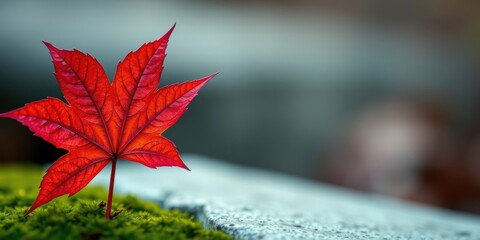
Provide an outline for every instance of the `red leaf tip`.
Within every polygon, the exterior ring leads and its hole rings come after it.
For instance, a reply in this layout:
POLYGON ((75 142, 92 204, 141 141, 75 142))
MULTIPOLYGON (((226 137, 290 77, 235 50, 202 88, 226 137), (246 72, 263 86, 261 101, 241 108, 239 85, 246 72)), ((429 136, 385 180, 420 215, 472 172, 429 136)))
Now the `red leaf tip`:
POLYGON ((45 41, 42 41, 47 48, 51 51, 58 51, 59 49, 54 46, 50 43, 45 41))
POLYGON ((191 171, 188 167, 183 161, 182 159, 181 163, 176 167, 179 167, 189 171, 191 171))
POLYGON ((157 40, 155 41, 158 42, 167 41, 167 43, 172 33, 176 26, 176 23, 174 23, 174 25, 169 29, 170 30, 166 32, 168 33, 166 33, 161 37, 157 40))
POLYGON ((0 117, 7 118, 11 118, 11 112, 8 112, 4 113, 0 113, 0 117))
POLYGON ((174 23, 174 24, 170 29, 165 35, 165 36, 169 37, 175 28, 176 27, 176 23, 174 23))
POLYGON ((27 211, 23 216, 24 217, 26 217, 32 212, 39 207, 38 205, 34 203, 27 211))
POLYGON ((215 77, 215 76, 219 74, 220 73, 216 72, 214 73, 209 75, 198 80, 203 80, 205 83, 215 77))

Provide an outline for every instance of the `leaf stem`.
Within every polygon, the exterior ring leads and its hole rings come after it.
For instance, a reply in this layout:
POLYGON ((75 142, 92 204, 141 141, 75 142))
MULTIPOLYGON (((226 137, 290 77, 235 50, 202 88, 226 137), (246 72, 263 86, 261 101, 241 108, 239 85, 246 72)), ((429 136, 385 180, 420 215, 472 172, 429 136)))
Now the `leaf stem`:
POLYGON ((106 213, 106 219, 109 220, 111 219, 111 209, 113 197, 114 183, 115 178, 116 164, 117 160, 118 159, 114 158, 112 160, 112 166, 111 170, 110 183, 109 187, 107 204, 106 213))

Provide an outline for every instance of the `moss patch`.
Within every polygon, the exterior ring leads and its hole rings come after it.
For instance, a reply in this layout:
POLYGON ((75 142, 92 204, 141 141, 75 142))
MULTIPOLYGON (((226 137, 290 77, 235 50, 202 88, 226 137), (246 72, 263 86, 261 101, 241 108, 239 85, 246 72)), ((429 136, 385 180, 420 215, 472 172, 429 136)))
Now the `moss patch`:
POLYGON ((114 195, 112 210, 123 210, 120 214, 110 221, 105 220, 105 208, 101 202, 107 198, 107 191, 101 187, 87 187, 72 198, 61 197, 39 208, 24 219, 23 215, 35 199, 42 174, 41 168, 36 166, 0 166, 0 239, 232 239, 222 232, 204 229, 200 223, 189 216, 178 211, 163 210, 156 203, 141 200, 134 196, 124 196, 114 195))

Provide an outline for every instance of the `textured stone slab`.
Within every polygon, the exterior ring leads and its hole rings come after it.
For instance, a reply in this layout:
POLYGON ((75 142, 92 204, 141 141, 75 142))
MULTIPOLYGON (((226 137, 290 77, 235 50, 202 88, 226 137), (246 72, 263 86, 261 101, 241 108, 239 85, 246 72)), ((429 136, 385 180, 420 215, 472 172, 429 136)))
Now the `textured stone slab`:
MULTIPOLYGON (((232 165, 194 155, 185 155, 183 158, 192 171, 190 172, 175 168, 161 168, 154 170, 132 163, 122 162, 118 165, 115 192, 138 194, 145 198, 156 200, 165 208, 177 208, 193 214, 209 228, 220 229, 233 236, 244 239, 471 239, 480 240, 480 218, 472 216, 406 203, 383 197, 352 192, 297 178, 269 172, 232 165)), ((104 171, 93 181, 99 184, 108 185, 109 171, 104 171)))

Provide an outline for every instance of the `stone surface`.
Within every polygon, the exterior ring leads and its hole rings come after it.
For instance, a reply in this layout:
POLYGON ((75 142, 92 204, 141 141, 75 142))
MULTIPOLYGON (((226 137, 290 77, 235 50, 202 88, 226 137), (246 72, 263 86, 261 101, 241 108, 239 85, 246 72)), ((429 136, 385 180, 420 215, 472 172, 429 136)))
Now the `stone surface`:
MULTIPOLYGON (((379 196, 362 194, 337 188, 298 178, 265 171, 232 165, 195 155, 184 155, 183 158, 192 171, 190 172, 176 168, 161 168, 153 170, 134 163, 120 162, 117 171, 115 189, 117 193, 132 193, 157 201, 165 208, 176 208, 193 214, 209 228, 222 230, 235 237, 245 239, 471 239, 480 240, 480 218, 478 217, 411 204, 379 196)), ((93 182, 107 186, 109 178, 108 167, 93 182)))

